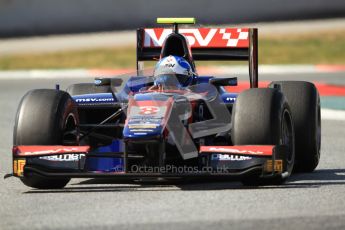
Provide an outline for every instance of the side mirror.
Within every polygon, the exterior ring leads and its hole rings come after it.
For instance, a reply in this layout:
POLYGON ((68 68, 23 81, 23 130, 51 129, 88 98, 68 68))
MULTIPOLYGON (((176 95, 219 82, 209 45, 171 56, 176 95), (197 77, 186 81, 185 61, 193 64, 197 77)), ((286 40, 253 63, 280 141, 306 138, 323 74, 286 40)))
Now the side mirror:
POLYGON ((215 87, 226 86, 237 86, 238 83, 237 78, 238 77, 233 77, 231 78, 213 78, 209 80, 209 83, 215 86, 215 87))
POLYGON ((119 78, 95 78, 94 83, 97 86, 110 86, 117 87, 122 85, 123 80, 119 78))

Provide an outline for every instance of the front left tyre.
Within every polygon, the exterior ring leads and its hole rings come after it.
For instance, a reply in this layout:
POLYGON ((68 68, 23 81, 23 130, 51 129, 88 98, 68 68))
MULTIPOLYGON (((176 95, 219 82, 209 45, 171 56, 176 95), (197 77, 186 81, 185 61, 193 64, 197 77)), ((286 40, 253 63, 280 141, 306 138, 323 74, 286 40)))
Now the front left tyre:
POLYGON ((320 97, 317 89, 313 83, 301 81, 275 81, 270 84, 271 88, 277 87, 284 95, 287 99, 291 109, 291 113, 294 121, 294 125, 296 144, 296 162, 294 167, 294 171, 299 172, 310 172, 314 171, 318 164, 320 159, 321 139, 321 120, 320 97))
POLYGON ((263 178, 257 175, 250 175, 243 178, 242 183, 246 185, 257 185, 280 184, 284 182, 287 177, 291 174, 294 165, 295 155, 295 144, 293 122, 289 105, 284 95, 278 89, 256 88, 254 89, 249 89, 239 94, 235 103, 232 114, 232 140, 234 145, 285 145, 289 149, 288 154, 285 158, 287 162, 285 172, 288 176, 284 177, 280 175, 269 178, 263 178))

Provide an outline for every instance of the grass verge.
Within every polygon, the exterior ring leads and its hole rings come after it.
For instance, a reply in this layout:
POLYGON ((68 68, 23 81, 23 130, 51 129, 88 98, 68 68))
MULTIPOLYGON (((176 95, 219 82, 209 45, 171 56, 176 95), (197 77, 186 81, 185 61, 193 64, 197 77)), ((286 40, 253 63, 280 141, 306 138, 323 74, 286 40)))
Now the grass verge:
MULTIPOLYGON (((267 36, 259 38, 259 64, 345 64, 345 30, 337 31, 297 35, 282 35, 269 37, 267 36)), ((95 49, 39 54, 4 56, 0 57, 0 70, 23 69, 48 69, 71 68, 135 68, 135 46, 131 47, 114 47, 99 49, 95 49)), ((204 65, 210 65, 216 62, 203 62, 204 65)), ((217 64, 224 64, 224 62, 217 62, 217 64)))

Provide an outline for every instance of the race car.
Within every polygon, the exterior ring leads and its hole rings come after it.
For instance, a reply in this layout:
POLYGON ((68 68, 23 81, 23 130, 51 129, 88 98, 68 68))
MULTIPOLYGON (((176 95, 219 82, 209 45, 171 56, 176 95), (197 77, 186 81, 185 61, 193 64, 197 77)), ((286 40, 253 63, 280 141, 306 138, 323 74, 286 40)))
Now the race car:
POLYGON ((226 180, 238 179, 246 185, 282 184, 294 171, 303 172, 312 172, 318 164, 320 156, 321 135, 320 98, 316 88, 311 82, 295 81, 274 81, 266 88, 258 88, 258 29, 252 28, 179 28, 179 24, 195 24, 195 18, 158 18, 157 23, 170 25, 174 28, 141 28, 137 30, 137 72, 130 77, 96 78, 94 83, 83 83, 71 85, 65 91, 58 89, 37 89, 29 91, 21 100, 16 116, 13 137, 13 175, 19 178, 25 185, 40 189, 54 189, 63 188, 71 178, 125 178, 129 179, 156 178, 222 178, 226 180), (213 61, 222 60, 247 60, 249 64, 249 74, 250 88, 235 94, 231 89, 237 85, 237 77, 220 78, 212 76, 199 76, 194 61, 213 61), (158 61, 152 73, 144 74, 143 61, 158 61))

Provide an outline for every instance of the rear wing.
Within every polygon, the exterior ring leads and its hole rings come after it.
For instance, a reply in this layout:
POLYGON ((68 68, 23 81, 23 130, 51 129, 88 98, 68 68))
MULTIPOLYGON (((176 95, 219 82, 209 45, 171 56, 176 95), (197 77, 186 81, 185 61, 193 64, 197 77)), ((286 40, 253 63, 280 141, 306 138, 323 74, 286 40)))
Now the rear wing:
MULTIPOLYGON (((249 71, 251 88, 258 88, 258 32, 256 28, 187 28, 185 29, 181 28, 178 32, 187 38, 191 48, 192 55, 194 60, 207 60, 211 61, 224 60, 248 60, 249 64, 249 71)), ((139 73, 143 66, 142 61, 159 60, 162 46, 166 37, 174 30, 167 28, 141 28, 137 30, 137 69, 139 73)))

